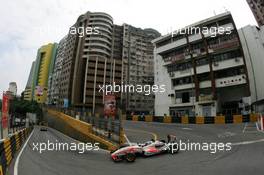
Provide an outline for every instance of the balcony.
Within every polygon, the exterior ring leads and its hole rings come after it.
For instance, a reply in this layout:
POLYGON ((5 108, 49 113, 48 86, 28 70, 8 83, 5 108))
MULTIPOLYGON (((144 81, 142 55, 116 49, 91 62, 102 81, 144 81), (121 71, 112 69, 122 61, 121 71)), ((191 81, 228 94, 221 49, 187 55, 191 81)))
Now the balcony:
POLYGON ((213 100, 213 96, 211 95, 200 95, 199 98, 199 102, 213 101, 211 100, 213 100))
POLYGON ((202 56, 206 54, 205 50, 203 48, 204 51, 201 50, 203 49, 194 49, 196 50, 192 50, 193 57, 197 57, 202 56))
POLYGON ((190 106, 194 106, 194 105, 196 101, 195 102, 195 97, 190 97, 189 100, 189 102, 185 102, 185 103, 182 102, 182 98, 176 98, 176 99, 172 101, 172 105, 169 106, 172 107, 181 107, 190 106))
POLYGON ((210 72, 209 64, 204 65, 198 66, 197 65, 196 70, 197 74, 202 74, 203 73, 210 72))
POLYGON ((230 68, 240 66, 244 64, 243 61, 242 57, 237 57, 235 58, 226 60, 214 62, 213 65, 213 69, 214 71, 230 68))
POLYGON ((207 88, 211 87, 211 81, 209 80, 205 80, 207 81, 202 81, 199 83, 199 87, 202 88, 207 88))
POLYGON ((198 34, 190 35, 189 38, 189 42, 191 42, 202 39, 202 37, 200 33, 196 33, 198 34))
POLYGON ((236 39, 229 40, 224 42, 222 42, 218 44, 214 44, 209 46, 210 49, 213 49, 213 51, 217 51, 219 50, 231 48, 240 46, 239 45, 239 41, 238 38, 234 38, 236 39))
POLYGON ((180 54, 173 56, 165 58, 164 57, 164 61, 165 63, 163 64, 164 66, 169 65, 174 63, 178 63, 177 62, 185 59, 186 55, 187 54, 181 53, 183 54, 180 54))
POLYGON ((183 45, 187 44, 187 42, 186 38, 183 38, 179 40, 173 42, 160 47, 156 49, 156 51, 158 54, 164 52, 175 48, 183 45))
POLYGON ((190 89, 194 89, 195 88, 195 84, 194 83, 191 83, 187 84, 177 85, 173 87, 173 90, 177 90, 190 89))

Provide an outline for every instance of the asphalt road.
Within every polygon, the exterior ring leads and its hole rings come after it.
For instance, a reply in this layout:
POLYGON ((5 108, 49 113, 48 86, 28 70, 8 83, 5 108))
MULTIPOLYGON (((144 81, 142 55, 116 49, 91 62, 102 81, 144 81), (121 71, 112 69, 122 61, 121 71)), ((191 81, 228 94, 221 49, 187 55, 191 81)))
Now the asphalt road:
POLYGON ((264 162, 264 133, 257 132, 254 125, 235 124, 227 125, 186 125, 172 124, 150 123, 125 121, 124 125, 127 137, 132 142, 142 142, 156 137, 161 139, 166 138, 166 134, 175 134, 180 139, 186 142, 229 142, 236 143, 232 147, 231 151, 220 151, 214 154, 204 151, 182 151, 177 154, 173 155, 166 154, 158 156, 146 158, 139 158, 133 163, 129 163, 123 162, 119 163, 115 163, 110 160, 109 153, 103 150, 95 151, 88 151, 82 154, 75 151, 46 151, 40 154, 39 152, 33 149, 33 143, 45 143, 49 140, 51 142, 57 142, 70 143, 75 141, 57 131, 50 128, 46 131, 40 131, 39 127, 35 128, 19 159, 18 167, 10 166, 10 175, 14 174, 13 169, 17 168, 18 175, 83 175, 88 174, 99 175, 124 174, 129 175, 142 174, 180 174, 186 175, 199 174, 203 175, 237 174, 244 175, 252 174, 256 175, 263 174, 264 170, 263 164, 264 162))

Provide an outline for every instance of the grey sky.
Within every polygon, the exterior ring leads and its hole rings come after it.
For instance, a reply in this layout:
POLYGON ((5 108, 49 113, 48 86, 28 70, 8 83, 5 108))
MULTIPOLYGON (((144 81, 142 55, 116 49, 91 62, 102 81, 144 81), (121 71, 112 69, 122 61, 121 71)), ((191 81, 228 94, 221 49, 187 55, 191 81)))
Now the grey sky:
POLYGON ((177 29, 198 21, 223 12, 227 9, 231 12, 238 28, 242 27, 249 24, 256 25, 255 20, 245 0, 152 0, 61 0, 1 0, 0 13, 1 18, 0 27, 0 94, 2 99, 2 91, 7 90, 9 82, 13 81, 17 82, 19 94, 24 90, 30 70, 31 62, 36 59, 37 49, 42 45, 51 42, 58 42, 67 32, 69 28, 76 20, 79 15, 89 11, 101 11, 109 14, 114 18, 114 23, 118 24, 127 23, 137 27, 146 28, 153 28, 164 34, 171 29, 177 29))

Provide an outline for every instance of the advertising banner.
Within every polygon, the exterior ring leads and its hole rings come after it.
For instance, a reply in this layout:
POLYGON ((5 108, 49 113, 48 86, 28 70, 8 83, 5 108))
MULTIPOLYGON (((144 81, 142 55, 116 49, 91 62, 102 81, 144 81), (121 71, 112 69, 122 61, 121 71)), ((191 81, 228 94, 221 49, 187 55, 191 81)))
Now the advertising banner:
POLYGON ((42 96, 43 94, 43 87, 39 86, 36 86, 36 95, 38 96, 42 96))
POLYGON ((2 128, 4 129, 8 128, 8 117, 9 103, 9 99, 7 94, 3 93, 2 106, 2 128))
POLYGON ((110 117, 108 116, 114 117, 116 114, 116 100, 115 95, 111 94, 109 95, 105 95, 104 100, 104 115, 110 117))

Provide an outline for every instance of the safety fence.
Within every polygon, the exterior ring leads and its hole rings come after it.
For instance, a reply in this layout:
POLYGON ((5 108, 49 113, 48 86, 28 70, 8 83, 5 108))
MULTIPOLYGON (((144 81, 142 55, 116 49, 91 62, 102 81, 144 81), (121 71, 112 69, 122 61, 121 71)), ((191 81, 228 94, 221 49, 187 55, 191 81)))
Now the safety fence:
POLYGON ((92 125, 92 130, 93 134, 97 135, 104 138, 105 139, 109 139, 109 140, 119 144, 120 142, 120 132, 121 126, 119 121, 117 120, 113 120, 101 117, 97 117, 87 116, 86 118, 88 123, 92 125))
MULTIPOLYGON (((95 134, 94 127, 89 123, 85 122, 63 113, 52 109, 48 109, 44 110, 44 121, 46 121, 49 127, 51 127, 61 132, 70 137, 82 142, 87 142, 94 143, 96 142, 100 143, 100 147, 104 149, 112 150, 116 149, 119 143, 115 143, 110 141, 107 137, 107 136, 103 137, 103 131, 99 136, 99 134, 95 134)), ((92 123, 98 123, 98 125, 102 126, 102 127, 106 125, 101 121, 99 121, 95 119, 90 119, 92 123)), ((99 133, 99 131, 95 132, 99 133)))
POLYGON ((53 106, 46 106, 42 109, 47 109, 55 111, 60 112, 78 120, 81 121, 91 124, 92 132, 93 134, 111 142, 115 144, 119 144, 123 142, 121 120, 119 120, 119 116, 115 116, 114 118, 110 117, 106 117, 101 115, 98 113, 92 114, 91 112, 87 111, 83 111, 77 108, 66 108, 68 109, 57 108, 53 106))
POLYGON ((180 117, 162 116, 156 116, 148 115, 144 116, 136 115, 130 116, 132 115, 123 115, 122 118, 124 120, 140 121, 149 122, 171 123, 190 124, 221 124, 238 123, 251 122, 255 122, 259 119, 258 118, 257 114, 252 114, 248 115, 243 115, 223 116, 218 116, 206 117, 202 116, 192 117, 184 116, 180 117))
POLYGON ((33 128, 34 127, 28 127, 30 128, 25 128, 17 132, 16 132, 7 138, 0 141, 0 158, 1 156, 0 165, 0 175, 6 175, 7 173, 7 169, 10 164, 12 159, 14 158, 15 154, 20 148, 27 138, 31 132, 33 128))

